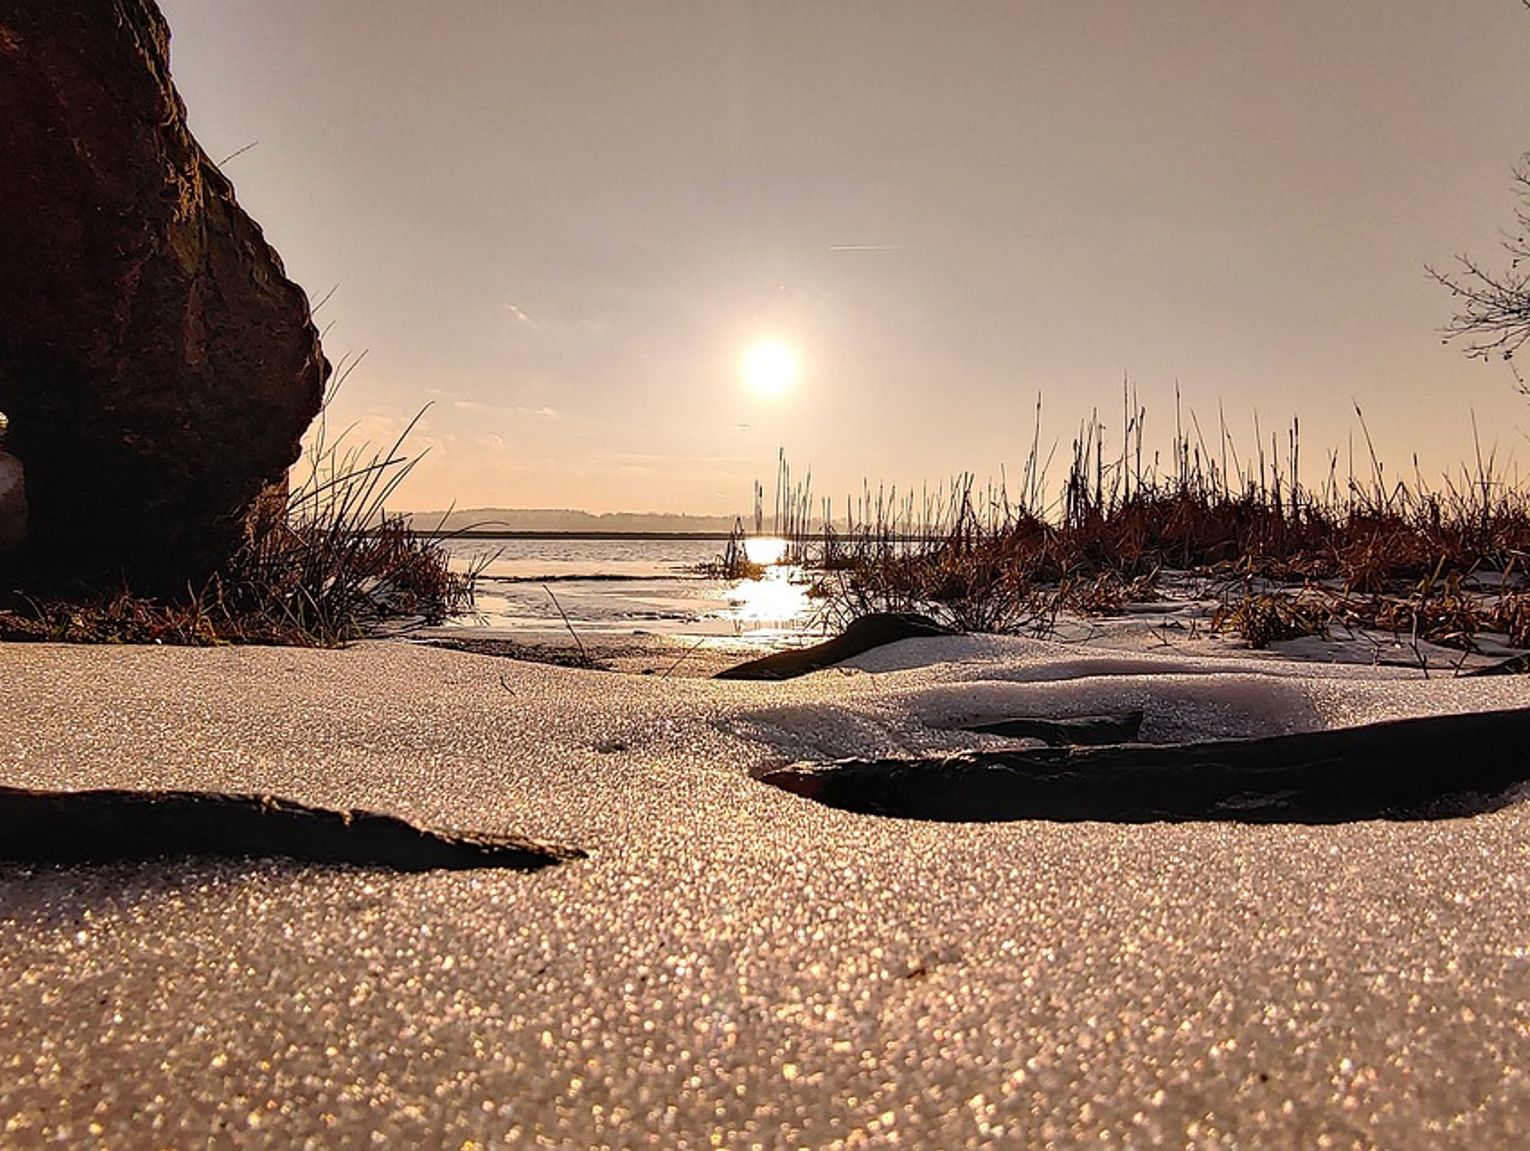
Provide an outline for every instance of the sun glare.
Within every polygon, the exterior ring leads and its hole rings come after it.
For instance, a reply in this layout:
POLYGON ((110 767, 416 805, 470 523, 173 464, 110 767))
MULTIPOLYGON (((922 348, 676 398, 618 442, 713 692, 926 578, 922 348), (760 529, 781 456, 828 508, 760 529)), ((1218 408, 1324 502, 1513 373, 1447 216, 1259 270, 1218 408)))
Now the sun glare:
POLYGON ((796 380, 799 372, 798 356, 794 348, 780 339, 765 338, 754 341, 744 351, 740 360, 744 380, 751 389, 762 396, 778 396, 788 390, 796 380))

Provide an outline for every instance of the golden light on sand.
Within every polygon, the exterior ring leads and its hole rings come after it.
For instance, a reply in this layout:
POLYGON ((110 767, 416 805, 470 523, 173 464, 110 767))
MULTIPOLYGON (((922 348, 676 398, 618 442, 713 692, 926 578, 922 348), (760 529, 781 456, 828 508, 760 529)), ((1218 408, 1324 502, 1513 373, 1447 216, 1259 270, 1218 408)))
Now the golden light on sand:
POLYGON ((799 360, 796 350, 784 341, 774 337, 757 339, 746 348, 741 357, 741 370, 745 383, 757 394, 770 397, 782 395, 795 383, 799 373, 799 360))

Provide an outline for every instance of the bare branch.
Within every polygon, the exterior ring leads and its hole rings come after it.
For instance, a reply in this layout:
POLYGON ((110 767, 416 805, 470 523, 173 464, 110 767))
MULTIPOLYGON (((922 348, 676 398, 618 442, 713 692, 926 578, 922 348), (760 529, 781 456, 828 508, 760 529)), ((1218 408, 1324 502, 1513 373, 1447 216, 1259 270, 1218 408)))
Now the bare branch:
POLYGON ((1455 270, 1443 272, 1428 266, 1428 274, 1450 291, 1457 301, 1457 313, 1442 331, 1446 341, 1459 340, 1466 353, 1475 358, 1511 358, 1530 338, 1530 152, 1515 166, 1514 185, 1521 204, 1515 209, 1515 228, 1503 238, 1502 247, 1511 259, 1506 271, 1494 271, 1465 254, 1457 257, 1455 270))

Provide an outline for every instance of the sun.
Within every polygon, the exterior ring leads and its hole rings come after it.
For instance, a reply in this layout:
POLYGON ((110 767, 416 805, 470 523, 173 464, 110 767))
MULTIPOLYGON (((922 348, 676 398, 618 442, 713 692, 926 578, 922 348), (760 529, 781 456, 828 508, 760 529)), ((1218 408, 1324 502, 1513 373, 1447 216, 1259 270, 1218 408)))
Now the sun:
POLYGON ((789 344, 777 338, 771 337, 756 340, 745 348, 740 358, 741 370, 744 381, 753 391, 763 396, 779 396, 788 390, 795 382, 799 374, 799 360, 796 350, 789 344))

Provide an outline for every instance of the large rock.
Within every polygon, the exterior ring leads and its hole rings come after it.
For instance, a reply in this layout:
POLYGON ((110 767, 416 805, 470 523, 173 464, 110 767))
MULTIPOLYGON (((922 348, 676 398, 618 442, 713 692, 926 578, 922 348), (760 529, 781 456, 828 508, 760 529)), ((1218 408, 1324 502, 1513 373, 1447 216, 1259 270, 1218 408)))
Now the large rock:
POLYGON ((8 550, 19 548, 25 543, 27 513, 24 480, 24 469, 19 459, 3 450, 3 439, 0 439, 0 555, 8 550))
POLYGON ((230 185, 192 137, 168 68, 169 29, 152 0, 0 0, 0 357, 0 410, 11 419, 7 448, 25 464, 30 572, 47 576, 175 585, 205 574, 234 544, 245 508, 297 458, 300 435, 319 409, 328 372, 304 292, 287 278, 279 258, 236 201, 230 185))

